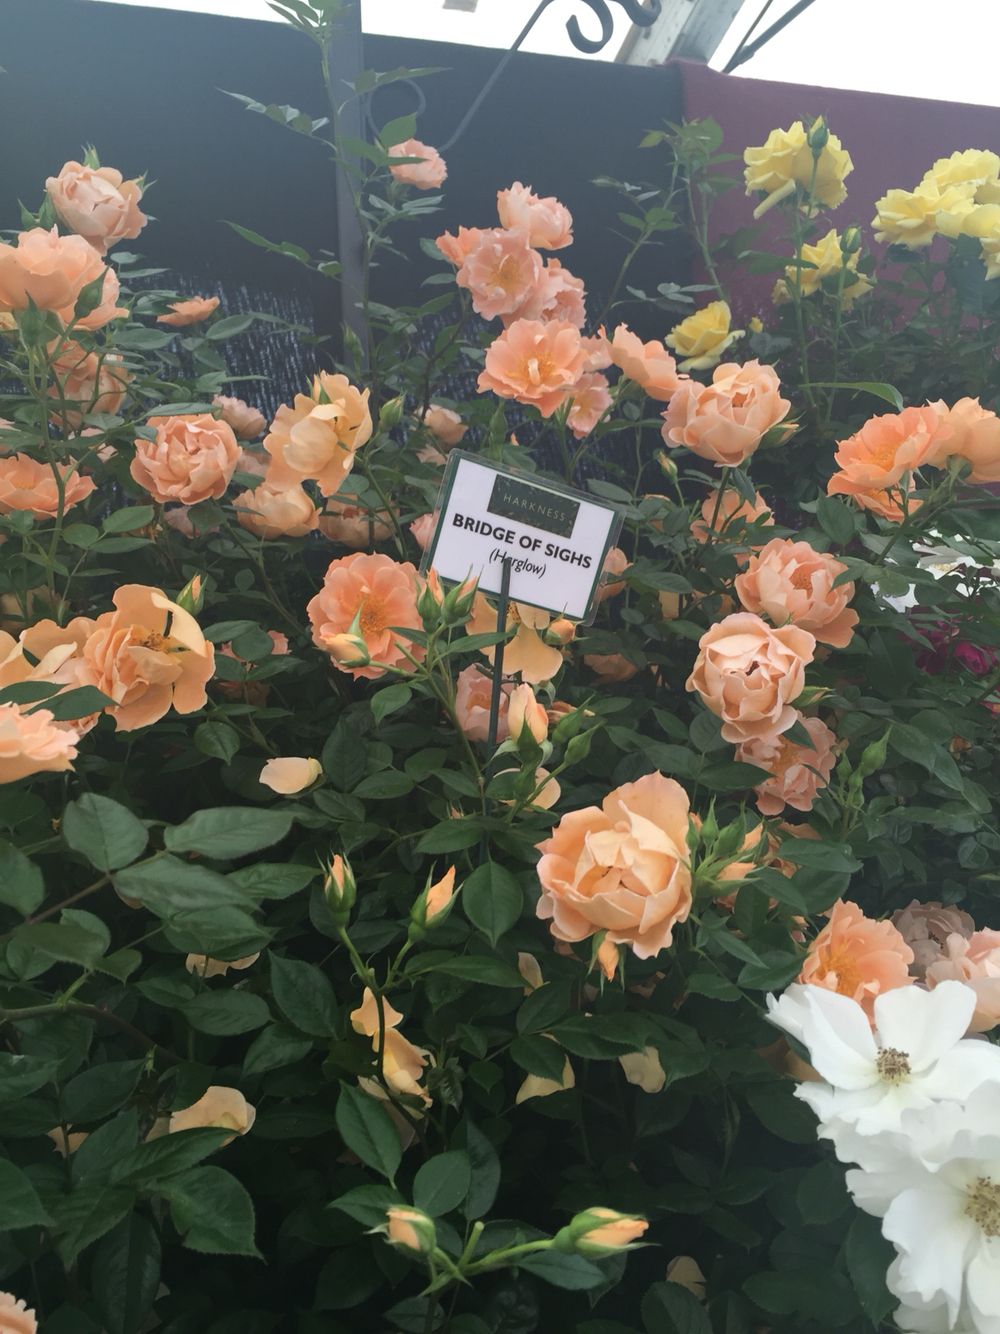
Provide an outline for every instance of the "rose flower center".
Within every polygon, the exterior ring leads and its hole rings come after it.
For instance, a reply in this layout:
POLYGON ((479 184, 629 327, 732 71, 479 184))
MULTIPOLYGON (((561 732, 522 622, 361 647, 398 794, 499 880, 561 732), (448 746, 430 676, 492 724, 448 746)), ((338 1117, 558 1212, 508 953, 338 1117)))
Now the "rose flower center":
POLYGON ((362 604, 360 610, 359 623, 362 635, 366 637, 380 633, 385 629, 386 619, 385 607, 381 599, 369 595, 362 604))
POLYGON ((980 1177, 973 1182, 968 1192, 965 1213, 981 1230, 988 1237, 1000 1236, 1000 1184, 987 1177, 980 1177))
POLYGON ((907 1054, 894 1048, 884 1048, 878 1053, 877 1064, 877 1069, 880 1076, 885 1082, 892 1084, 900 1084, 911 1074, 911 1070, 907 1054))

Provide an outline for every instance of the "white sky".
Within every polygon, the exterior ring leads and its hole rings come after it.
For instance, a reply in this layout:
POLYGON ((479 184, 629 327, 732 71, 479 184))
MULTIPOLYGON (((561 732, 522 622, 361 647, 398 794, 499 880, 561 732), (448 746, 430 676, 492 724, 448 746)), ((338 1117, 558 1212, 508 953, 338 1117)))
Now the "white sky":
MULTIPOLYGON (((745 76, 1000 106, 1000 90, 996 54, 1000 47, 1000 0, 931 0, 816 0, 812 6, 738 72, 745 76)), ((501 47, 509 46, 535 8, 538 0, 480 0, 475 14, 442 9, 442 0, 361 0, 365 31, 501 47)), ((577 56, 566 35, 565 22, 575 12, 585 33, 596 32, 596 20, 586 6, 565 0, 550 6, 524 49, 577 56)), ((104 3, 128 3, 260 19, 276 18, 264 0, 93 0, 104 3)), ((765 0, 744 0, 743 8, 711 64, 721 67, 765 0)), ((617 34, 601 58, 611 58, 630 25, 620 5, 612 2, 617 34)), ((766 27, 789 8, 793 0, 774 0, 762 25, 766 27)))

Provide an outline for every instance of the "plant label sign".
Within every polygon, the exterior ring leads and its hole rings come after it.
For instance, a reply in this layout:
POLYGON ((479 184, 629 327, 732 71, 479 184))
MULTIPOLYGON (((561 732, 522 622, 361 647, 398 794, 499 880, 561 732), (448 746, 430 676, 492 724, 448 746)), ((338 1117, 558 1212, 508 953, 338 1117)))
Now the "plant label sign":
POLYGON ((441 578, 460 582, 471 576, 478 579, 482 593, 499 593, 505 560, 510 562, 509 598, 581 622, 591 618, 605 557, 618 536, 623 516, 613 505, 520 471, 501 467, 460 451, 451 452, 438 504, 436 525, 423 564, 424 570, 433 567, 441 578))

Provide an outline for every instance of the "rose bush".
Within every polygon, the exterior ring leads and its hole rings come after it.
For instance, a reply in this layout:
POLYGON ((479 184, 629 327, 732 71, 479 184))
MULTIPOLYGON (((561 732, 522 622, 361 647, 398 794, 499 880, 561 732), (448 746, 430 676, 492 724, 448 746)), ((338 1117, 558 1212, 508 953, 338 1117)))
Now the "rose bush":
MULTIPOLYGON (((0 1288, 0 1330, 18 1334, 315 1334, 342 1331, 707 1334, 994 1328, 998 1315, 996 1122, 1000 961, 996 884, 1000 693, 998 338, 1000 157, 970 150, 933 165, 912 196, 890 187, 873 227, 894 245, 877 252, 856 224, 832 229, 827 210, 845 205, 851 156, 820 120, 779 130, 746 152, 746 189, 788 222, 778 254, 740 242, 742 261, 779 278, 767 312, 743 310, 707 240, 711 198, 732 184, 711 123, 652 129, 644 142, 668 156, 647 187, 622 185, 636 251, 671 227, 690 226, 710 281, 648 295, 628 285, 629 259, 600 311, 571 267, 574 204, 498 180, 497 213, 436 237, 433 216, 447 165, 404 116, 352 161, 368 271, 420 223, 435 295, 401 313, 362 291, 363 326, 272 419, 233 393, 224 350, 255 318, 148 284, 119 244, 144 228, 144 181, 98 161, 39 164, 47 195, 0 256, 0 1288), (605 561, 589 624, 513 600, 499 629, 496 601, 425 566, 447 451, 460 445, 485 460, 587 489, 621 509, 623 534, 605 561)), ((296 115, 295 128, 349 157, 334 127, 296 115)), ((325 51, 332 32, 311 7, 286 6, 325 51)), ((296 260, 335 280, 339 266, 295 250, 296 260)))

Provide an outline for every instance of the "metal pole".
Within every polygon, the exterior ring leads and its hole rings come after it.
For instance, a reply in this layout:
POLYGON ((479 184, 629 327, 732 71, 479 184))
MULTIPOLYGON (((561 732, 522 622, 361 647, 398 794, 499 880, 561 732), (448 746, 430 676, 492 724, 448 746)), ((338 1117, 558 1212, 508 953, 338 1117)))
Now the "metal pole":
MULTIPOLYGON (((500 703, 502 695, 503 665, 505 641, 501 641, 495 647, 494 654, 492 687, 488 731, 488 746, 491 756, 496 747, 499 724, 500 703)), ((503 557, 501 584, 497 613, 497 633, 506 632, 511 568, 511 557, 503 557)))
POLYGON ((364 66, 360 0, 347 0, 326 49, 326 61, 329 72, 328 88, 338 153, 335 180, 336 198, 335 205, 336 221, 335 254, 342 267, 340 278, 340 321, 356 335, 367 354, 368 336, 360 306, 363 290, 364 242, 354 200, 355 185, 347 168, 357 165, 356 158, 344 148, 345 140, 363 140, 361 99, 352 91, 364 66))

